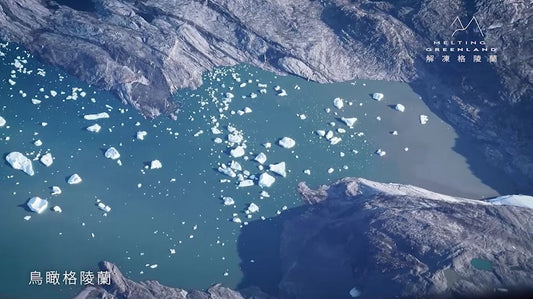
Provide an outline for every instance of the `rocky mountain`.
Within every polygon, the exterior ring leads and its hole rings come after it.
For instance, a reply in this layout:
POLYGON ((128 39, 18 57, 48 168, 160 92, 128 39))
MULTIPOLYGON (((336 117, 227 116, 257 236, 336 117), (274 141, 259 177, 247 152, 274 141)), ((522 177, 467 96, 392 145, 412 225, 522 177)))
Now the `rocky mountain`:
MULTIPOLYGON (((456 128, 462 138, 474 138, 487 160, 513 175, 522 190, 532 190, 533 172, 533 100, 533 47, 532 6, 526 1, 496 0, 395 1, 355 0, 252 0, 246 1, 224 0, 168 0, 152 1, 130 0, 91 0, 83 1, 61 0, 0 0, 0 37, 23 45, 45 62, 58 66, 86 81, 112 91, 123 101, 131 104, 149 118, 165 113, 174 117, 179 105, 168 98, 179 89, 200 86, 202 73, 215 67, 245 63, 283 74, 292 74, 320 82, 342 81, 358 78, 406 81, 420 94, 428 105, 456 128), (497 49, 497 63, 438 64, 425 62, 426 48, 432 48, 434 41, 481 39, 476 34, 452 36, 457 26, 457 17, 466 24, 473 15, 479 23, 483 40, 488 47, 497 49)), ((469 152, 458 145, 458 151, 469 152)))
POLYGON ((499 204, 501 200, 485 201, 451 197, 409 185, 385 184, 358 178, 346 178, 313 191, 303 183, 298 186, 302 199, 307 205, 289 210, 268 221, 257 220, 244 227, 239 237, 238 246, 243 276, 238 292, 216 285, 203 292, 169 288, 154 281, 136 282, 124 278, 116 266, 107 262, 101 264, 102 270, 111 272, 112 285, 106 289, 88 287, 76 299, 106 298, 307 298, 509 298, 526 298, 533 294, 533 250, 533 197, 516 197, 517 201, 505 196, 505 203, 519 205, 528 204, 530 208, 499 204))

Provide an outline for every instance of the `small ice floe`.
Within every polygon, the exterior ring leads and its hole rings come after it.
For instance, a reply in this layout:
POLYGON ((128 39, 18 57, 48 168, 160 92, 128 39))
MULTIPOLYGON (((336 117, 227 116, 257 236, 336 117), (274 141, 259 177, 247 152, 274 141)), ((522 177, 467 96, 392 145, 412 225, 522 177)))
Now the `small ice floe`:
POLYGON ((238 186, 241 187, 249 187, 254 185, 254 181, 250 179, 245 179, 247 180, 243 180, 239 182, 238 186))
POLYGON ((169 250, 170 254, 174 255, 175 253, 176 255, 176 250, 172 248, 170 249, 169 250))
POLYGON ((213 138, 213 142, 217 144, 219 144, 223 142, 224 141, 220 138, 218 137, 214 139, 213 138))
POLYGON ((241 164, 235 161, 231 161, 230 164, 230 168, 235 171, 242 171, 242 167, 241 164))
POLYGON ((302 172, 305 174, 310 175, 311 174, 311 170, 310 169, 306 169, 302 172))
POLYGON ((47 167, 51 166, 53 163, 53 158, 51 154, 49 153, 47 153, 40 158, 40 162, 46 166, 47 167))
POLYGON ((257 98, 258 95, 257 94, 252 92, 250 95, 250 98, 253 99, 257 98))
POLYGON ((292 138, 288 137, 283 137, 283 138, 279 140, 278 144, 282 147, 288 149, 294 147, 296 143, 292 138))
POLYGON ((275 178, 269 174, 267 173, 262 173, 259 178, 259 182, 258 184, 261 188, 266 187, 271 187, 274 182, 275 182, 275 178))
POLYGON ((151 269, 154 269, 158 267, 158 264, 153 264, 149 266, 151 269))
POLYGON ((353 128, 354 124, 357 122, 357 118, 353 117, 351 118, 341 117, 341 119, 349 128, 353 128))
POLYGON ((237 158, 241 157, 245 155, 245 151, 243 147, 241 146, 237 146, 237 147, 231 150, 230 151, 230 155, 235 158, 237 158))
POLYGON ((41 126, 44 127, 45 127, 49 124, 46 122, 41 122, 41 126))
POLYGON ((330 130, 326 133, 325 138, 328 140, 332 139, 334 135, 333 131, 330 130))
POLYGON ((89 120, 96 120, 105 118, 109 118, 110 117, 108 113, 106 112, 101 112, 103 113, 92 114, 84 115, 84 119, 89 120))
POLYGON ((50 93, 51 96, 53 97, 57 96, 57 92, 55 90, 51 90, 50 93))
POLYGON ((302 120, 308 119, 306 118, 308 117, 304 114, 298 114, 297 116, 302 120))
POLYGON ((252 109, 249 107, 245 107, 243 110, 244 113, 249 114, 247 113, 252 113, 252 109))
POLYGON ((39 138, 38 140, 34 141, 34 145, 39 147, 42 146, 43 143, 42 142, 39 138))
POLYGON ((223 200, 223 204, 226 206, 230 206, 235 204, 235 202, 233 198, 231 197, 223 197, 222 200, 223 200))
POLYGON ((428 116, 426 115, 420 115, 419 120, 420 118, 420 122, 423 126, 424 125, 428 122, 428 116))
POLYGON ((222 134, 222 132, 218 127, 214 126, 215 127, 211 127, 211 129, 210 129, 212 133, 212 134, 217 135, 222 134))
POLYGON ((258 154, 254 159, 256 161, 261 164, 264 164, 265 163, 267 159, 266 155, 262 152, 258 154))
POLYGON ((53 211, 57 213, 62 213, 62 208, 56 205, 56 206, 53 207, 53 211))
POLYGON ((394 130, 396 131, 392 131, 391 134, 395 136, 399 135, 398 134, 398 131, 394 130))
POLYGON ((136 134, 136 138, 139 140, 145 140, 143 139, 147 136, 147 132, 145 131, 138 131, 136 134))
POLYGON ((251 213, 255 213, 259 211, 259 207, 254 203, 250 203, 246 211, 247 214, 251 213))
POLYGON ((59 195, 62 193, 62 189, 61 191, 60 187, 56 186, 52 186, 51 195, 59 195))
POLYGON ((236 174, 231 168, 224 164, 222 164, 218 169, 219 172, 224 174, 233 178, 236 177, 236 174))
POLYGON ((282 89, 278 91, 278 96, 282 97, 287 96, 287 93, 285 89, 282 89))
POLYGON ((326 135, 326 131, 324 130, 317 130, 315 131, 318 136, 323 137, 326 135))
POLYGON ((31 218, 31 216, 29 215, 25 216, 22 218, 27 221, 29 221, 31 218))
POLYGON ((109 213, 111 211, 111 207, 107 205, 100 201, 100 202, 97 203, 97 207, 101 210, 107 213, 109 213))
POLYGON ((81 177, 77 174, 73 174, 72 177, 71 175, 67 181, 68 184, 78 184, 82 182, 82 181, 81 177))
POLYGON ((347 133, 346 132, 346 130, 342 128, 337 128, 337 132, 341 134, 347 133))
POLYGON ((31 160, 29 159, 23 154, 19 152, 11 152, 5 158, 7 162, 11 165, 13 169, 17 170, 21 170, 32 177, 34 174, 34 172, 31 160))
POLYGON ((334 168, 328 168, 327 172, 330 174, 334 172, 334 168))
POLYGON ((404 151, 408 152, 406 151, 409 151, 409 149, 410 148, 406 147, 405 146, 404 151))
POLYGON ((234 223, 238 223, 238 224, 242 223, 242 220, 238 217, 233 217, 232 220, 234 223))
POLYGON ((268 192, 264 190, 262 192, 261 190, 260 196, 265 198, 269 198, 270 196, 268 192))
POLYGON ((229 133, 227 137, 228 142, 232 143, 239 144, 243 141, 243 136, 241 134, 235 133, 229 133))
POLYGON ((48 206, 48 201, 40 198, 41 197, 31 197, 27 203, 28 208, 32 211, 39 214, 46 210, 48 206))
POLYGON ((378 92, 374 93, 373 92, 372 98, 377 101, 381 101, 383 99, 384 95, 381 93, 376 93, 378 92))
POLYGON ((336 137, 332 137, 330 140, 330 144, 332 145, 335 145, 342 141, 342 138, 335 136, 336 137))
POLYGON ((105 151, 105 157, 109 159, 116 160, 120 158, 120 154, 116 148, 112 147, 111 147, 105 151))
POLYGON ((382 120, 381 116, 377 116, 376 119, 376 120, 381 121, 382 120))
POLYGON ((40 100, 33 98, 31 100, 32 104, 37 105, 41 103, 41 100, 40 100))
POLYGON ((382 149, 378 149, 375 153, 379 156, 381 157, 386 155, 386 152, 383 150, 382 149))
POLYGON ((338 97, 333 100, 333 105, 338 109, 342 109, 344 106, 344 100, 341 98, 338 97))
POLYGON ((6 123, 5 117, 4 119, 1 115, 0 117, 0 127, 4 127, 6 123))
POLYGON ((349 295, 353 298, 359 297, 361 294, 359 290, 355 287, 354 287, 349 291, 349 295))
POLYGON ((401 104, 396 104, 395 106, 395 110, 399 111, 400 112, 404 112, 405 110, 405 106, 401 104))
POLYGON ((161 169, 162 167, 162 163, 158 160, 155 160, 151 161, 150 165, 150 169, 161 169))
POLYGON ((274 164, 270 164, 269 167, 270 171, 271 171, 283 177, 286 177, 287 173, 286 172, 286 163, 284 162, 279 162, 281 163, 274 164))
POLYGON ((227 99, 233 99, 234 98, 234 94, 233 94, 230 92, 226 92, 225 96, 226 96, 227 99))
POLYGON ((263 144, 264 147, 268 149, 271 148, 272 144, 269 142, 267 142, 263 144))
POLYGON ((101 130, 101 126, 98 124, 94 124, 86 128, 87 131, 97 133, 101 130))

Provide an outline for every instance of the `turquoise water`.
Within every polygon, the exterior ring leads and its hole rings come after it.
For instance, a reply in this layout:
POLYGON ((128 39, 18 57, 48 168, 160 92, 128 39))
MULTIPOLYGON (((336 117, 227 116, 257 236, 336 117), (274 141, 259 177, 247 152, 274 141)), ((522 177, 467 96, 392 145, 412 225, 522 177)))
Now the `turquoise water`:
POLYGON ((3 156, 12 151, 21 151, 31 158, 49 151, 55 157, 54 164, 48 168, 34 160, 35 177, 14 170, 5 162, 0 165, 0 282, 0 295, 28 298, 50 297, 67 298, 78 291, 79 287, 28 286, 30 271, 95 271, 97 262, 107 260, 115 262, 128 277, 135 280, 158 280, 165 284, 187 288, 205 288, 217 281, 234 288, 242 278, 236 242, 243 224, 231 222, 235 214, 243 221, 266 221, 287 209, 300 205, 295 188, 297 183, 304 180, 314 187, 348 176, 359 176, 375 180, 408 183, 453 195, 478 198, 497 195, 496 191, 484 184, 471 173, 466 159, 452 150, 457 136, 452 128, 439 119, 406 84, 393 82, 361 81, 321 85, 293 77, 281 77, 245 65, 218 69, 204 76, 204 85, 196 91, 182 91, 174 97, 184 105, 176 121, 161 117, 155 120, 147 120, 112 96, 38 62, 16 46, 9 45, 0 49, 6 55, 0 58, 0 113, 8 122, 0 131, 0 148, 3 156), (262 199, 258 185, 237 189, 236 180, 217 172, 218 164, 237 161, 252 174, 260 174, 258 163, 251 160, 260 152, 265 152, 268 163, 286 162, 288 173, 286 178, 275 175, 276 181, 267 191, 271 197, 262 199), (216 136, 226 140, 229 125, 243 131, 248 159, 229 157, 229 144, 213 142, 216 136), (64 210, 61 214, 48 210, 41 214, 30 213, 24 205, 32 195, 48 199, 50 206, 58 205, 64 210), (315 130, 331 130, 343 140, 334 146, 316 134, 315 130), (109 146, 119 149, 122 166, 103 156, 109 146), (276 141, 285 136, 293 138, 297 145, 290 150, 278 146, 276 141), (107 112, 111 118, 94 121, 84 120, 83 114, 107 112), (359 118, 352 130, 337 119, 343 116, 359 118), (67 185, 66 178, 77 172, 84 181, 78 185, 67 185), (100 199, 112 208, 106 217, 96 206, 96 199, 100 199), (230 91, 235 95, 226 110, 220 110, 225 93, 230 91), (244 211, 252 201, 261 209, 249 219, 244 211), (345 107, 339 110, 332 105, 335 97, 345 98, 345 107), (103 129, 98 133, 87 132, 84 128, 97 122, 103 129), (13 64, 17 56, 28 61, 18 72, 13 64), (224 206, 221 199, 224 195, 235 198, 235 206, 224 206), (211 132, 213 116, 224 134, 216 135, 211 132), (50 186, 60 186, 64 193, 58 196, 50 196, 50 186), (145 169, 156 158, 162 162, 162 169, 145 169), (372 92, 383 92, 385 97, 380 103, 370 98, 372 92), (74 87, 80 88, 77 100, 66 100, 74 87), (287 91, 287 96, 281 98, 273 88, 278 85, 287 91), (405 104, 406 112, 398 112, 388 105, 405 104), (148 131, 145 140, 136 140, 138 130, 148 131), (419 114, 429 115, 429 123, 420 125, 419 114), (267 84, 266 94, 259 94, 258 83, 267 84), (236 111, 250 107, 253 112, 241 115, 236 111), (374 151, 380 148, 387 152, 380 158, 374 151), (16 77, 14 86, 7 81, 13 73, 16 77), (44 144, 39 148, 32 142, 41 139, 44 144), (38 74, 37 67, 47 72, 44 76, 38 74), (273 143, 269 150, 262 145, 267 142, 273 143), (25 68, 34 71, 30 74, 20 72, 25 68), (31 99, 41 100, 41 104, 33 104, 31 99), (57 91, 55 98, 49 94, 51 90, 57 91), (335 132, 339 128, 345 129, 346 133, 335 132), (145 266, 158 264, 155 269, 145 266), (32 215, 28 222, 22 218, 32 215), (252 99, 250 93, 259 95, 252 99))
POLYGON ((475 258, 471 260, 471 265, 475 268, 480 270, 491 271, 492 271, 492 263, 485 259, 475 258))

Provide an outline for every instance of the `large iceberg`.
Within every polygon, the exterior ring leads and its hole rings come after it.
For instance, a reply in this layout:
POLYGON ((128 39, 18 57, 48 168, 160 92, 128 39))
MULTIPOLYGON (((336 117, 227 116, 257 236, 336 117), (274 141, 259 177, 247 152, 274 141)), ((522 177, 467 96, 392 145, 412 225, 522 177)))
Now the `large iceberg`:
POLYGON ((120 153, 115 149, 117 148, 111 147, 105 152, 105 157, 109 159, 115 160, 120 158, 120 153))
POLYGON ((33 168, 31 160, 30 160, 23 154, 19 152, 11 152, 6 156, 6 160, 14 169, 23 171, 27 174, 31 176, 35 175, 33 168))
POLYGON ((269 174, 267 173, 262 173, 259 178, 259 182, 258 185, 263 188, 264 187, 270 187, 275 182, 275 178, 269 174))
POLYGON ((269 167, 270 171, 271 171, 283 177, 286 177, 286 163, 284 162, 279 162, 281 163, 274 164, 270 164, 269 167))
POLYGON ((72 177, 71 175, 67 181, 68 184, 78 184, 82 182, 82 181, 81 177, 77 174, 73 174, 72 177))
POLYGON ((278 141, 279 145, 284 148, 290 148, 294 147, 296 143, 292 138, 288 137, 284 137, 278 141))
POLYGON ((32 197, 27 203, 28 208, 32 211, 40 214, 41 213, 47 209, 48 205, 48 201, 40 198, 41 197, 32 197))
POLYGON ((53 158, 51 154, 50 153, 46 153, 46 154, 42 156, 40 160, 44 165, 48 167, 52 165, 53 163, 53 158))
POLYGON ((501 196, 496 198, 490 199, 489 202, 495 205, 508 205, 520 207, 524 207, 533 209, 533 196, 519 195, 504 195, 506 196, 501 196))
POLYGON ((108 113, 104 112, 101 113, 93 114, 84 115, 84 119, 89 120, 96 120, 105 118, 109 118, 110 117, 108 113))

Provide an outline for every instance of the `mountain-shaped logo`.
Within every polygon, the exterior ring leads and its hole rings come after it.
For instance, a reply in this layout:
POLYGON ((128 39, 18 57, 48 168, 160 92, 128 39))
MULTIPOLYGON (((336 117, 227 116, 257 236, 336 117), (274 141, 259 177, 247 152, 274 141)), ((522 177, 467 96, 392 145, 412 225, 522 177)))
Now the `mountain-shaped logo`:
POLYGON ((483 32, 475 16, 473 16, 467 24, 465 27, 458 16, 457 16, 452 23, 452 27, 457 29, 453 30, 452 36, 453 38, 456 33, 465 31, 471 26, 476 26, 478 31, 483 38, 485 37, 483 32))

